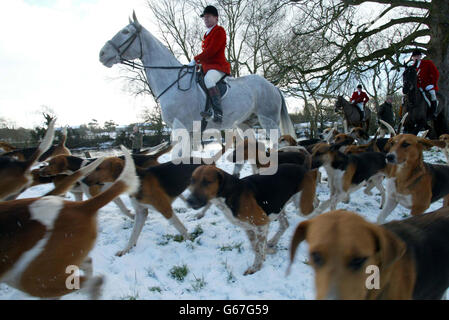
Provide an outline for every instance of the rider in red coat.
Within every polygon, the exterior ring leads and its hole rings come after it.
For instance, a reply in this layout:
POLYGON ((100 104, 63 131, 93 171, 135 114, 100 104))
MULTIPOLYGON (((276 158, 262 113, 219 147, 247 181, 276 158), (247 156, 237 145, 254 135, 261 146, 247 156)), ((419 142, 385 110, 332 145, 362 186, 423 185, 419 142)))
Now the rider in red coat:
MULTIPOLYGON (((226 36, 226 32, 224 28, 217 25, 218 21, 218 10, 213 6, 207 6, 204 10, 201 16, 204 20, 205 24, 208 29, 203 38, 202 45, 202 51, 198 56, 197 54, 189 65, 201 64, 205 76, 204 81, 210 97, 212 101, 212 106, 214 113, 213 122, 222 123, 222 116, 221 98, 219 90, 216 84, 225 74, 230 75, 230 63, 225 59, 226 36)), ((212 116, 211 110, 208 110, 201 113, 202 117, 207 118, 212 116)))
POLYGON ((436 91, 438 91, 438 87, 437 85, 439 77, 439 73, 434 63, 430 60, 421 60, 422 54, 420 50, 414 50, 411 58, 414 62, 414 66, 416 67, 418 79, 417 87, 430 93, 431 99, 431 108, 433 112, 434 117, 436 117, 438 113, 437 107, 438 103, 436 95, 436 91))
POLYGON ((362 91, 362 85, 359 84, 356 91, 354 91, 350 100, 351 103, 355 104, 358 108, 359 109, 362 121, 365 120, 364 108, 366 104, 369 100, 369 98, 366 92, 362 91))

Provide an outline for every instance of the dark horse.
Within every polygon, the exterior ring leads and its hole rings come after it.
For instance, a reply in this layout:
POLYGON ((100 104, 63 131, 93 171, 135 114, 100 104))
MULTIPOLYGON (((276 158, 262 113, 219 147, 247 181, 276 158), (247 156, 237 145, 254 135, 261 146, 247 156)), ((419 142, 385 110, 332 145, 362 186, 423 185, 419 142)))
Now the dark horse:
MULTIPOLYGON (((423 92, 417 87, 417 73, 416 69, 413 65, 405 66, 405 69, 403 75, 403 84, 404 104, 403 106, 406 112, 408 112, 408 116, 404 124, 404 133, 418 134, 419 131, 430 130, 428 137, 432 138, 436 138, 445 133, 444 116, 441 111, 436 119, 432 119, 433 110, 429 107, 423 95, 423 92), (431 126, 428 125, 428 121, 431 121, 431 126)), ((438 93, 438 101, 442 101, 441 97, 438 93)))
POLYGON ((369 128, 369 121, 371 114, 370 108, 365 108, 365 116, 366 120, 362 121, 357 105, 352 104, 343 98, 343 96, 338 96, 337 100, 335 104, 335 112, 343 111, 344 116, 345 120, 345 130, 347 133, 349 126, 358 127, 362 127, 367 133, 369 128))
POLYGON ((423 94, 417 86, 417 72, 415 67, 412 65, 410 66, 406 66, 403 76, 403 82, 404 106, 403 106, 408 113, 408 116, 404 124, 404 133, 418 134, 419 131, 432 129, 426 122, 431 119, 431 113, 427 103, 424 98, 423 94))

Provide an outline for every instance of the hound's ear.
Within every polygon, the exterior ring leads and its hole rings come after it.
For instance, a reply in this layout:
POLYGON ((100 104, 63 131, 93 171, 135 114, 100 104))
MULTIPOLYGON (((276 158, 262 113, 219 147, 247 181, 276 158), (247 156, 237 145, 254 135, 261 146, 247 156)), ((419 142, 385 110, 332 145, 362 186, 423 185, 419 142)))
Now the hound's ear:
POLYGON ((219 193, 224 189, 225 185, 225 176, 223 172, 218 168, 216 168, 216 174, 219 188, 218 186, 217 194, 218 193, 219 193))
POLYGON ((384 151, 388 153, 393 144, 393 137, 389 139, 387 143, 386 143, 384 147, 384 151))
POLYGON ((123 169, 124 165, 124 161, 111 161, 111 174, 114 180, 116 180, 120 175, 123 169))
POLYGON ((344 142, 337 143, 330 146, 329 150, 332 151, 338 151, 341 147, 347 145, 348 145, 352 144, 347 141, 342 141, 344 142))
POLYGON ((380 259, 381 268, 387 268, 397 261, 404 255, 406 251, 406 244, 390 231, 380 226, 376 225, 370 225, 374 238, 376 246, 376 249, 379 255, 380 259))
POLYGON ((422 138, 418 138, 418 142, 425 147, 423 148, 427 150, 434 146, 441 148, 445 148, 446 144, 444 141, 438 140, 431 140, 422 138))
POLYGON ((290 272, 291 266, 293 263, 296 253, 298 247, 301 242, 306 239, 307 230, 311 222, 311 220, 308 220, 301 222, 296 229, 291 242, 290 251, 290 263, 287 270, 287 276, 290 272))

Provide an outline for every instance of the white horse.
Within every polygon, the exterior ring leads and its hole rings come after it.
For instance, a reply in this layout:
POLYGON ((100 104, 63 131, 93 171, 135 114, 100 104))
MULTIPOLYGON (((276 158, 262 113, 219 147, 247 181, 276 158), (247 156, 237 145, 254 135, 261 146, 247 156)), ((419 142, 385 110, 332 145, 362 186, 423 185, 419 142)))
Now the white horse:
MULTIPOLYGON (((173 129, 186 129, 191 133, 193 129, 193 122, 202 120, 200 114, 204 109, 206 101, 206 95, 192 76, 192 69, 182 65, 166 47, 139 23, 133 11, 133 20, 104 45, 100 52, 100 62, 109 68, 118 63, 140 59, 144 67, 149 86, 154 94, 159 98, 164 122, 173 129)), ((289 134, 296 137, 292 123, 288 114, 284 98, 280 90, 261 76, 253 74, 237 78, 227 78, 228 90, 222 101, 223 121, 220 125, 208 120, 207 129, 217 129, 222 130, 237 127, 245 131, 249 126, 248 120, 255 114, 261 126, 266 130, 275 129, 282 134, 289 134)))

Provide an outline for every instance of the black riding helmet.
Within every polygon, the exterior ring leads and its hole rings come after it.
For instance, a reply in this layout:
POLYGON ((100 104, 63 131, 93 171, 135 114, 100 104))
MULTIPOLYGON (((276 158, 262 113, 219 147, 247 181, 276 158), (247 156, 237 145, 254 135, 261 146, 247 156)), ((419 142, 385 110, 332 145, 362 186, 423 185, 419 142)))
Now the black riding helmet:
POLYGON ((206 14, 211 14, 217 17, 218 17, 218 10, 213 6, 210 5, 206 6, 203 12, 200 16, 201 17, 202 17, 206 14))

